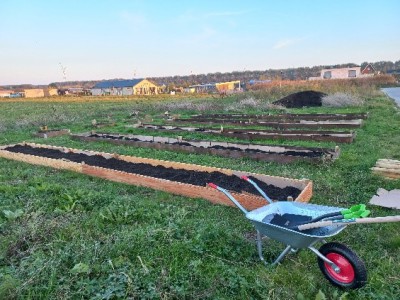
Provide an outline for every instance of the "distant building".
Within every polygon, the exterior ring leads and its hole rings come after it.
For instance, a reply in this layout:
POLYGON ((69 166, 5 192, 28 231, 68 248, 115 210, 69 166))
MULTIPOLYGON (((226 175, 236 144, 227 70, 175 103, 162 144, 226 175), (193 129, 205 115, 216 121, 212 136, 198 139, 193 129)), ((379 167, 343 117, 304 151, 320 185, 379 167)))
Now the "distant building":
POLYGON ((267 84, 271 82, 271 80, 258 80, 253 79, 249 80, 248 84, 251 86, 252 85, 258 85, 267 84))
POLYGON ((25 98, 35 98, 44 97, 44 90, 42 89, 24 89, 23 92, 25 98))
POLYGON ((185 89, 191 93, 214 93, 217 91, 216 84, 214 83, 210 83, 206 84, 200 84, 189 86, 190 87, 187 89, 185 89))
POLYGON ((225 92, 239 90, 241 89, 240 82, 239 80, 235 80, 237 81, 224 82, 220 83, 216 83, 216 88, 221 94, 221 92, 225 92))
POLYGON ((189 88, 185 89, 185 92, 190 93, 218 93, 226 93, 232 91, 236 91, 241 90, 241 86, 239 80, 235 81, 217 83, 214 83, 200 84, 189 86, 189 88))
MULTIPOLYGON (((365 77, 373 76, 374 72, 370 73, 364 73, 364 75, 361 71, 361 67, 349 67, 347 68, 339 68, 325 69, 321 70, 321 73, 319 77, 310 77, 309 80, 314 80, 333 79, 351 79, 365 77)), ((371 65, 371 69, 374 70, 372 67, 371 65)))
POLYGON ((354 68, 349 68, 329 69, 325 69, 321 70, 321 77, 324 79, 340 79, 355 78, 360 77, 361 71, 361 67, 352 67, 354 68))
POLYGON ((103 81, 96 84, 91 90, 92 96, 115 95, 154 95, 160 93, 160 87, 146 79, 134 79, 132 80, 113 80, 103 81))
POLYGON ((0 98, 9 98, 12 93, 14 93, 14 91, 12 90, 0 90, 0 98))
POLYGON ((57 96, 58 94, 58 89, 54 88, 46 88, 48 89, 44 89, 44 96, 48 97, 51 96, 57 96))

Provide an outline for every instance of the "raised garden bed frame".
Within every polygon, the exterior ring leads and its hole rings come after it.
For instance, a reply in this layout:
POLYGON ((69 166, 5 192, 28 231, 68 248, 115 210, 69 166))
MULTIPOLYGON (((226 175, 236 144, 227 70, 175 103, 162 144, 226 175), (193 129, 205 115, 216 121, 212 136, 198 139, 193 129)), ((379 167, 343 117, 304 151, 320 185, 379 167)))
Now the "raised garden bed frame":
POLYGON ((56 129, 52 130, 42 130, 38 131, 35 135, 36 137, 45 138, 55 137, 57 136, 68 135, 70 134, 70 130, 68 129, 56 129))
MULTIPOLYGON (((60 169, 64 169, 113 181, 147 187, 163 191, 192 198, 204 198, 215 204, 221 204, 233 206, 230 200, 226 198, 223 194, 213 189, 206 186, 199 186, 162 179, 119 171, 100 167, 92 166, 86 164, 26 154, 11 152, 4 149, 15 145, 0 146, 0 157, 26 162, 31 164, 42 165, 60 169)), ((182 163, 129 156, 101 152, 89 151, 84 151, 76 149, 31 143, 23 143, 19 145, 27 145, 32 147, 41 148, 54 149, 65 152, 81 153, 87 155, 99 155, 110 158, 113 157, 126 162, 141 163, 149 164, 155 166, 163 166, 169 168, 208 172, 220 172, 227 175, 234 175, 240 177, 244 175, 253 177, 268 184, 283 188, 289 186, 295 187, 302 192, 293 200, 301 202, 307 202, 311 199, 312 193, 312 181, 304 179, 300 180, 240 171, 182 163)), ((261 197, 253 194, 245 193, 232 192, 233 196, 240 201, 245 208, 251 210, 266 205, 266 201, 261 197)))
POLYGON ((273 161, 281 163, 288 163, 298 161, 318 162, 332 160, 336 159, 341 154, 338 146, 334 150, 319 148, 310 148, 290 146, 262 145, 258 144, 238 143, 218 142, 199 140, 184 140, 180 137, 176 138, 147 136, 139 135, 126 135, 103 133, 92 133, 76 134, 71 135, 72 139, 91 142, 106 141, 113 144, 122 145, 128 145, 134 147, 142 147, 163 150, 183 152, 216 155, 233 158, 241 158, 245 157, 257 160, 269 161, 273 161), (321 153, 319 156, 306 156, 311 153, 311 154, 316 152, 321 153), (220 147, 219 149, 209 148, 215 146, 220 147), (294 155, 296 151, 300 155, 294 155), (286 154, 287 151, 293 154, 286 154), (258 152, 250 150, 259 150, 258 152), (301 153, 305 153, 302 157, 301 153))
POLYGON ((242 119, 247 120, 252 119, 275 120, 281 121, 284 120, 317 120, 321 121, 326 120, 344 120, 365 119, 369 118, 367 113, 359 113, 337 114, 325 114, 311 113, 309 114, 292 114, 262 115, 240 114, 206 114, 192 115, 191 118, 194 119, 208 119, 219 120, 223 119, 228 120, 235 120, 242 119))
POLYGON ((348 143, 353 142, 356 134, 353 132, 318 131, 302 130, 264 130, 248 129, 224 128, 220 130, 213 128, 209 128, 203 127, 199 128, 193 127, 180 127, 165 125, 167 126, 151 124, 140 124, 138 128, 159 131, 184 132, 197 132, 203 134, 208 134, 239 138, 245 140, 262 140, 270 139, 279 140, 283 139, 290 140, 296 140, 319 141, 327 142, 348 143))
POLYGON ((212 119, 208 120, 200 119, 171 119, 170 121, 177 125, 181 124, 202 125, 206 124, 211 125, 225 124, 226 125, 239 125, 244 127, 249 126, 257 126, 268 127, 278 129, 296 129, 300 128, 305 129, 321 129, 344 128, 358 128, 362 126, 362 119, 350 120, 319 121, 303 120, 285 120, 285 122, 270 121, 256 120, 230 120, 226 119, 216 120, 212 119))

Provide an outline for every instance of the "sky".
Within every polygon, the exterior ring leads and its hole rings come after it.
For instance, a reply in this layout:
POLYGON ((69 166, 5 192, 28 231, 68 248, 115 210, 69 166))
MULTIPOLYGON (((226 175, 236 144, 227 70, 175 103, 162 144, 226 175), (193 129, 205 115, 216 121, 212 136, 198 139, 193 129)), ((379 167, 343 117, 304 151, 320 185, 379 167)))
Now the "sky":
POLYGON ((0 85, 27 84, 48 84, 52 82, 122 78, 126 79, 253 70, 261 70, 337 64, 400 60, 400 0, 255 0, 249 1, 235 0, 68 0, 2 0, 0 7, 0 85))

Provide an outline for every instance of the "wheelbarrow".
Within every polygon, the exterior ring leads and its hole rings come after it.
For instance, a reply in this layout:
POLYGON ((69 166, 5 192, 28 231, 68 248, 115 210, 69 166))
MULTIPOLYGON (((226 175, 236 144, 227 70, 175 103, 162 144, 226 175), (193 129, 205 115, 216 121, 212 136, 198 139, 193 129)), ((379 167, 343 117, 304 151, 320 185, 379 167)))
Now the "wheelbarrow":
POLYGON ((353 289, 359 288, 366 284, 367 278, 367 270, 362 260, 349 248, 341 243, 333 242, 328 243, 325 239, 333 236, 345 229, 348 223, 338 224, 310 229, 303 231, 293 228, 278 225, 272 222, 276 216, 289 215, 295 215, 309 219, 319 219, 326 215, 329 216, 335 215, 344 209, 340 207, 326 206, 296 202, 272 202, 264 192, 259 188, 257 184, 245 176, 241 177, 246 180, 254 186, 269 203, 269 204, 252 211, 248 211, 226 190, 212 183, 207 184, 225 194, 245 215, 248 220, 255 226, 257 233, 257 246, 259 258, 266 264, 268 264, 264 258, 262 248, 262 238, 265 237, 284 243, 286 247, 282 252, 270 265, 277 265, 290 252, 296 253, 299 249, 303 249, 307 248, 317 255, 319 267, 324 275, 332 284, 342 288, 353 289), (322 243, 322 246, 318 249, 314 246, 318 243, 322 243))

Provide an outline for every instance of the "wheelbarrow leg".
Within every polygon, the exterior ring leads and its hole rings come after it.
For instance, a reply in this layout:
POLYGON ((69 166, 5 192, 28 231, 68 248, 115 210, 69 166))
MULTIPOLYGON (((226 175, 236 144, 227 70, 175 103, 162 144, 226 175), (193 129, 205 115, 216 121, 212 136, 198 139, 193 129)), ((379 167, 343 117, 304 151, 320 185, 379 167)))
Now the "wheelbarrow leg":
POLYGON ((325 256, 318 251, 317 249, 312 246, 307 247, 313 252, 320 258, 329 265, 330 265, 333 270, 337 273, 341 272, 340 271, 340 268, 334 263, 325 256))
POLYGON ((292 248, 291 246, 287 246, 284 250, 273 263, 269 264, 265 259, 263 256, 262 251, 262 238, 261 234, 257 229, 257 247, 260 260, 266 264, 266 265, 270 265, 273 266, 279 263, 287 254, 292 248))

